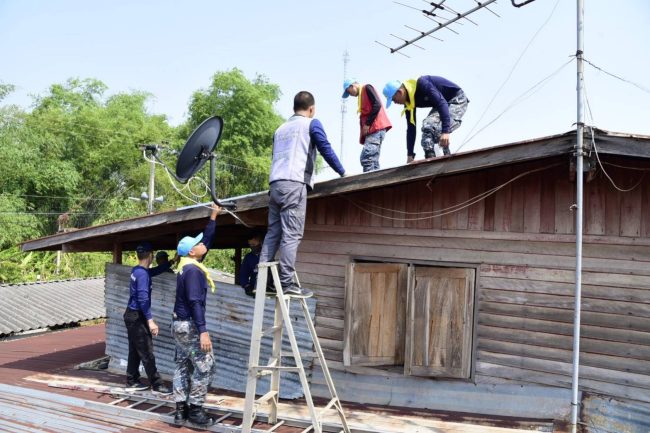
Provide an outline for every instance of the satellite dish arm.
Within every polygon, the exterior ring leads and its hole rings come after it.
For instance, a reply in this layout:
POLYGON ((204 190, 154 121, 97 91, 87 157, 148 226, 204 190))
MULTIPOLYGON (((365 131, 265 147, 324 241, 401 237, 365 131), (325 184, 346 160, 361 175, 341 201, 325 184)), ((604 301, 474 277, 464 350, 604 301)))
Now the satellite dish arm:
POLYGON ((216 195, 215 190, 216 192, 215 169, 215 160, 216 156, 213 152, 210 156, 210 191, 213 202, 219 206, 232 211, 236 209, 236 204, 232 202, 224 202, 219 200, 216 195))
POLYGON ((181 183, 185 183, 187 181, 186 180, 179 178, 173 171, 169 169, 164 161, 158 156, 157 152, 152 152, 153 157, 160 163, 163 167, 177 182, 181 183))

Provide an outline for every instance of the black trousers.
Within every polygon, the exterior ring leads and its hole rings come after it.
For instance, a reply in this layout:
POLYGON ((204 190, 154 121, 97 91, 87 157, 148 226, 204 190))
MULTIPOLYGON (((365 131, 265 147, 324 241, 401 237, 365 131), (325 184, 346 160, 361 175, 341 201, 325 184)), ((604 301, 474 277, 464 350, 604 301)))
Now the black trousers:
POLYGON ((151 333, 148 326, 146 318, 141 311, 127 308, 124 314, 124 321, 127 329, 129 346, 129 351, 127 369, 127 383, 132 383, 138 380, 140 376, 139 367, 141 361, 152 387, 163 382, 157 370, 153 349, 153 342, 151 333))

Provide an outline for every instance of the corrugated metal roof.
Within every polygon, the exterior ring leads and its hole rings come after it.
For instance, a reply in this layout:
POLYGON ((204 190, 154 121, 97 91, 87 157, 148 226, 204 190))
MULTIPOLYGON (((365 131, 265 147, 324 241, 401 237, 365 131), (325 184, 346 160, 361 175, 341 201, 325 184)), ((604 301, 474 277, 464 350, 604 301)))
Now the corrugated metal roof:
POLYGON ((90 402, 77 398, 8 385, 0 384, 0 431, 18 432, 99 433, 116 433, 130 431, 174 431, 161 424, 155 429, 145 426, 146 417, 141 413, 123 408, 119 408, 90 402))
MULTIPOLYGON (((488 168, 569 155, 573 152, 575 144, 575 130, 565 133, 454 154, 390 168, 319 182, 307 197, 311 199, 355 192, 436 177, 480 170, 488 168)), ((27 241, 21 244, 23 251, 69 249, 73 252, 86 251, 112 251, 116 235, 122 235, 121 243, 124 249, 133 248, 138 241, 145 239, 152 242, 156 248, 174 248, 180 234, 202 230, 209 211, 203 207, 193 208, 189 207, 120 221, 27 241), (152 228, 158 228, 153 237, 152 228)), ((617 155, 638 158, 650 158, 650 136, 623 134, 594 129, 594 137, 601 155, 617 155)), ((264 226, 266 221, 265 215, 255 213, 268 207, 268 193, 265 191, 227 199, 236 203, 239 216, 250 225, 264 226)), ((221 215, 218 220, 219 227, 227 225, 228 229, 221 232, 225 235, 216 237, 212 248, 246 247, 246 236, 251 234, 229 215, 221 215)), ((585 136, 590 139, 590 129, 585 136)))
MULTIPOLYGON (((222 389, 244 392, 246 387, 247 370, 254 305, 254 299, 246 295, 241 287, 217 281, 217 290, 215 294, 208 293, 206 311, 207 328, 212 338, 217 366, 217 372, 211 386, 222 389)), ((128 357, 128 341, 123 316, 128 299, 130 267, 110 264, 106 267, 106 306, 107 314, 106 337, 106 353, 111 356, 111 367, 125 371, 128 357)), ((152 314, 160 329, 159 334, 154 340, 154 349, 157 367, 162 374, 173 375, 175 368, 174 354, 175 347, 170 330, 172 313, 175 300, 176 275, 167 273, 153 278, 152 305, 152 314)), ((313 351, 313 344, 300 307, 295 301, 291 306, 291 316, 293 320, 294 331, 301 353, 313 351)), ((303 392, 297 373, 282 372, 281 398, 302 398, 303 392)), ((260 364, 266 362, 271 354, 271 338, 263 338, 260 356, 260 364)), ((269 299, 266 303, 264 329, 273 325, 273 302, 269 299)), ((258 392, 263 393, 268 390, 270 375, 259 380, 258 392)), ((307 302, 312 318, 315 314, 316 298, 309 298, 307 302)), ((285 333, 283 341, 283 352, 291 353, 291 348, 285 333)), ((307 372, 311 368, 312 360, 306 357, 303 361, 307 372)))
POLYGON ((0 335, 61 325, 105 317, 104 298, 104 278, 90 278, 58 281, 8 285, 0 285, 0 335))

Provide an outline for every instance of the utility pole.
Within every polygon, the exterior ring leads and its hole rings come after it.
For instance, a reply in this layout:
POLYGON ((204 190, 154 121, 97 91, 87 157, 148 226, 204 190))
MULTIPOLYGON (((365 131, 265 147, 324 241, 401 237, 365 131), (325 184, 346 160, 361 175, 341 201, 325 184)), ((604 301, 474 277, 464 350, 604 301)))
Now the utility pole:
POLYGON ((154 209, 154 201, 155 169, 155 160, 153 155, 150 160, 150 167, 149 180, 148 195, 147 210, 148 214, 152 214, 154 209))
POLYGON ((577 49, 576 53, 577 65, 577 98, 576 157, 576 203, 575 207, 576 217, 576 259, 575 282, 574 328, 573 347, 572 391, 571 412, 571 433, 576 433, 578 421, 579 391, 579 364, 580 342, 581 305, 582 265, 582 246, 583 196, 583 165, 584 145, 583 140, 584 118, 584 70, 583 55, 584 45, 583 41, 584 31, 584 0, 577 0, 577 49))
MULTIPOLYGON (((345 131, 345 120, 347 109, 346 103, 347 99, 343 98, 341 100, 341 144, 339 156, 341 161, 343 160, 344 139, 345 131)), ((348 78, 347 69, 349 58, 350 57, 348 52, 346 48, 343 54, 343 78, 344 80, 348 78)))
POLYGON ((142 150, 145 158, 150 164, 149 171, 149 175, 148 192, 142 192, 140 197, 127 197, 131 200, 138 201, 147 201, 147 214, 154 214, 154 206, 155 202, 162 203, 164 199, 164 196, 155 197, 155 164, 156 166, 155 153, 164 148, 163 146, 155 144, 140 144, 135 146, 141 150, 142 150))

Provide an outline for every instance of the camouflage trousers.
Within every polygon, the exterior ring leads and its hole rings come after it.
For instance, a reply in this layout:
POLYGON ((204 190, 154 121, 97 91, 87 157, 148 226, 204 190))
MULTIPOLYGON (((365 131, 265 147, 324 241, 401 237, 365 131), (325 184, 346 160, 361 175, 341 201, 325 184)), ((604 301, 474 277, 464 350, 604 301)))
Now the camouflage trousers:
POLYGON ((198 331, 191 321, 173 320, 172 325, 172 334, 175 342, 176 350, 175 359, 176 367, 173 379, 173 394, 175 402, 187 402, 194 405, 203 405, 208 391, 208 387, 213 377, 216 366, 213 352, 206 353, 201 350, 198 331))
POLYGON ((381 146, 387 130, 380 130, 368 135, 365 138, 362 151, 360 157, 360 162, 363 168, 363 172, 367 172, 377 170, 380 168, 379 161, 381 146))
MULTIPOLYGON (((435 145, 439 143, 442 129, 442 123, 439 112, 435 110, 431 110, 427 117, 422 121, 422 134, 421 143, 425 156, 435 156, 435 145)), ((461 123, 469 102, 464 92, 461 89, 448 103, 451 126, 450 127, 450 132, 454 131, 460 127, 461 123)), ((442 149, 445 155, 449 155, 449 149, 446 147, 442 149)))

